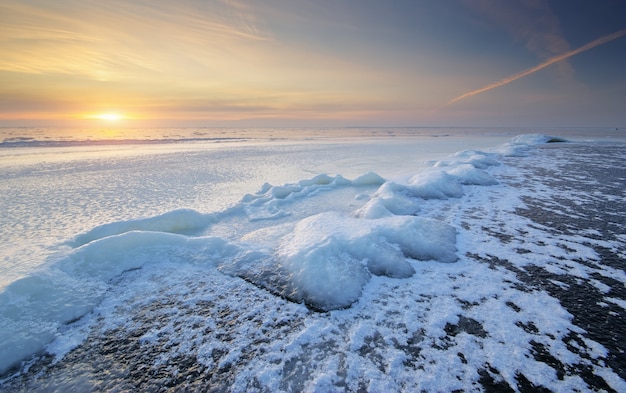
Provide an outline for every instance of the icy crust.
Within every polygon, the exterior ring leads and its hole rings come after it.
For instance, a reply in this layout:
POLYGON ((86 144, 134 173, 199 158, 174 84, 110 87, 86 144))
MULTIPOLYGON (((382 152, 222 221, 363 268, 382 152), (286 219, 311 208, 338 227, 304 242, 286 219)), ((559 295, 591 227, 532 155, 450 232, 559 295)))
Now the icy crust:
POLYGON ((161 232, 183 234, 190 234, 206 227, 212 220, 212 216, 189 209, 181 209, 153 217, 106 224, 97 227, 83 234, 77 236, 68 244, 73 247, 77 247, 99 239, 132 231, 138 231, 161 232))
MULTIPOLYGON (((318 310, 331 310, 349 307, 360 298, 372 275, 406 279, 415 273, 415 260, 453 262, 457 260, 456 245, 457 228, 440 220, 422 217, 421 207, 424 201, 463 197, 466 185, 493 185, 498 183, 486 171, 498 163, 499 153, 466 151, 458 153, 449 160, 433 163, 432 168, 410 177, 405 184, 388 181, 371 172, 351 181, 339 176, 320 175, 297 183, 278 186, 264 185, 258 193, 244 196, 240 203, 224 211, 207 215, 191 210, 176 210, 156 217, 105 224, 78 236, 67 244, 71 247, 65 255, 52 256, 46 269, 12 283, 0 295, 0 372, 5 372, 19 361, 37 352, 54 339, 62 325, 76 320, 92 310, 104 297, 123 273, 149 265, 166 263, 195 264, 214 268, 230 276, 239 277, 289 300, 305 303, 318 310), (233 233, 221 237, 211 232, 220 226, 239 228, 233 233), (347 192, 354 195, 348 204, 332 196, 347 192)), ((521 137, 507 147, 506 154, 519 153, 542 138, 534 138, 528 143, 521 137)))

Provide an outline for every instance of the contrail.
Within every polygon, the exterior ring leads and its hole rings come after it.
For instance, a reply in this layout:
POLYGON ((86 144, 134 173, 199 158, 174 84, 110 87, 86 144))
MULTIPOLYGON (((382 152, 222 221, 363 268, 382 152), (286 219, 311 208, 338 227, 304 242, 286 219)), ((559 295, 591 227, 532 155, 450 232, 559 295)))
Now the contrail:
POLYGON ((473 91, 463 94, 451 100, 442 106, 442 108, 450 105, 461 100, 493 89, 505 85, 523 77, 543 69, 553 64, 573 56, 614 40, 626 34, 626 29, 622 29, 614 33, 604 36, 593 41, 578 48, 557 56, 553 57, 542 63, 533 67, 510 76, 473 91))

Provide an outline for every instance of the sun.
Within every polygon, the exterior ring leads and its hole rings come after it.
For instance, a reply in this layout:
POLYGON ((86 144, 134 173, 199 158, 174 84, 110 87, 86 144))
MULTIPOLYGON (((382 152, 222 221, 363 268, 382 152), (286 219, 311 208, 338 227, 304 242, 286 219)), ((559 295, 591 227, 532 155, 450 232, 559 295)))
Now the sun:
POLYGON ((75 115, 74 118, 87 122, 80 123, 92 127, 118 127, 128 125, 124 123, 137 119, 133 115, 115 110, 111 110, 107 111, 98 112, 94 111, 75 115))
POLYGON ((98 119, 103 120, 114 122, 123 119, 123 116, 118 113, 111 112, 107 113, 103 113, 95 115, 93 116, 98 119))

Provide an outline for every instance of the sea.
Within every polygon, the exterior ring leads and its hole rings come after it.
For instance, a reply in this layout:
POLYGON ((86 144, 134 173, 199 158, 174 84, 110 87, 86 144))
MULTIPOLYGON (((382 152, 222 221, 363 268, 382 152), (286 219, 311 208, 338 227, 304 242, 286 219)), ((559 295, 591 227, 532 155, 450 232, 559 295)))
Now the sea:
POLYGON ((626 128, 349 128, 220 128, 92 129, 0 128, 0 392, 599 392, 625 392, 626 384, 626 128))

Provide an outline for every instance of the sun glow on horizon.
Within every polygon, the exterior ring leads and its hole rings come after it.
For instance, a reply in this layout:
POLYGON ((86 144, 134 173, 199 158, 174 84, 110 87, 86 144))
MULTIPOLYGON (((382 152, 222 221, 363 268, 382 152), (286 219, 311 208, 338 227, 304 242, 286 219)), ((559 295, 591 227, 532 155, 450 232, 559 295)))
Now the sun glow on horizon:
POLYGON ((114 123, 123 120, 129 119, 129 117, 125 115, 118 112, 102 112, 98 113, 94 113, 79 115, 74 118, 92 120, 104 121, 108 123, 114 123))
POLYGON ((102 113, 94 115, 93 117, 97 119, 109 121, 113 122, 118 121, 124 118, 121 114, 113 112, 109 112, 107 113, 102 113))

